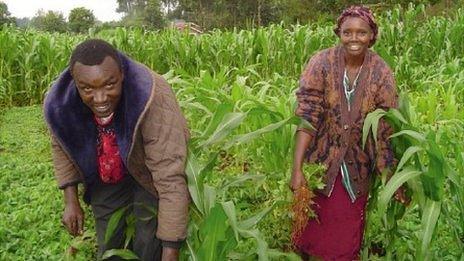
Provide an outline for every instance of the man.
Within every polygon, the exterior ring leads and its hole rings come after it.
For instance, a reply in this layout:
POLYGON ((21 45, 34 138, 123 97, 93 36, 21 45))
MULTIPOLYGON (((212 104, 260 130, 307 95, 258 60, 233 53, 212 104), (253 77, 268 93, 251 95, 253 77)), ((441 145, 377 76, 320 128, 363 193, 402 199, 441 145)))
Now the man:
POLYGON ((112 214, 123 207, 125 215, 133 214, 135 218, 135 234, 131 244, 131 250, 142 260, 177 260, 179 248, 186 237, 189 198, 184 171, 187 151, 188 131, 186 123, 171 88, 162 77, 117 51, 104 40, 90 39, 79 44, 72 53, 68 67, 50 89, 44 104, 45 118, 52 136, 52 152, 56 178, 59 186, 64 192, 65 208, 62 221, 69 233, 75 236, 83 232, 84 215, 78 199, 78 183, 84 183, 84 201, 91 205, 95 217, 99 258, 107 249, 124 248, 126 223, 123 217, 110 239, 105 241, 106 228, 112 214))

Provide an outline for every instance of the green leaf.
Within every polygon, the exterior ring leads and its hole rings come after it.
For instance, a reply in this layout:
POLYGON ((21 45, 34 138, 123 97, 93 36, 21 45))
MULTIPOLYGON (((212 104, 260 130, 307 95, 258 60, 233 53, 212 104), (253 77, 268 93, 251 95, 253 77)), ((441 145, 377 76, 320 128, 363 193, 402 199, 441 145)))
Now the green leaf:
POLYGON ((224 117, 219 125, 212 135, 207 140, 200 143, 199 146, 204 147, 217 143, 221 141, 229 135, 231 131, 232 131, 241 124, 248 114, 244 113, 229 113, 224 116, 224 117))
POLYGON ((108 222, 107 227, 105 233, 105 243, 108 243, 118 226, 125 212, 129 206, 125 206, 115 211, 111 216, 109 221, 108 222))
POLYGON ((233 83, 232 86, 231 91, 231 95, 232 99, 236 102, 242 99, 244 94, 245 94, 245 90, 243 89, 243 85, 241 85, 237 83, 233 83))
POLYGON ((408 124, 408 122, 401 113, 400 111, 394 108, 391 108, 388 112, 388 114, 392 115, 394 117, 400 121, 405 124, 408 124))
POLYGON ((222 202, 221 204, 226 215, 227 215, 229 224, 230 224, 234 232, 234 235, 237 241, 239 241, 239 236, 238 231, 239 231, 237 219, 235 206, 233 202, 232 201, 228 201, 226 202, 222 202))
POLYGON ((191 245, 188 239, 186 242, 189 254, 190 259, 193 261, 197 261, 199 260, 197 256, 196 252, 191 245))
POLYGON ((132 213, 126 217, 126 223, 127 225, 125 229, 125 239, 124 248, 128 248, 129 245, 131 240, 134 238, 135 234, 135 228, 136 218, 134 214, 132 213))
POLYGON ((204 206, 205 214, 209 213, 210 209, 215 205, 216 201, 216 189, 210 186, 205 184, 204 187, 204 206))
POLYGON ((431 199, 436 201, 440 201, 443 197, 446 174, 445 172, 448 168, 443 155, 435 140, 435 133, 431 132, 427 135, 428 149, 426 150, 429 160, 429 164, 427 170, 421 178, 424 189, 424 193, 431 199))
POLYGON ((414 154, 424 149, 420 148, 422 147, 415 146, 411 146, 404 152, 402 157, 397 167, 396 172, 398 172, 414 154))
POLYGON ((379 115, 378 115, 372 119, 372 130, 373 138, 375 145, 376 149, 377 147, 377 143, 378 127, 381 116, 382 118, 385 114, 385 112, 380 112, 379 115))
POLYGON ((228 260, 227 256, 237 245, 238 243, 235 237, 234 238, 234 233, 233 229, 229 227, 227 231, 226 232, 226 240, 224 243, 220 244, 219 251, 217 260, 228 260))
POLYGON ((294 123, 299 119, 296 117, 291 117, 284 120, 280 121, 276 123, 270 124, 262 128, 252 132, 235 136, 227 143, 226 142, 225 148, 226 150, 232 146, 241 144, 246 143, 254 139, 259 137, 263 134, 268 133, 280 128, 285 125, 289 123, 294 123))
POLYGON ((214 131, 217 128, 221 121, 227 113, 232 112, 233 108, 233 105, 228 103, 222 103, 217 106, 217 107, 208 125, 201 136, 204 137, 209 137, 214 131))
POLYGON ((282 252, 278 250, 274 249, 268 249, 267 251, 269 256, 271 260, 277 260, 296 261, 300 261, 301 259, 301 257, 295 253, 291 252, 282 252))
POLYGON ((256 226, 259 222, 262 219, 272 210, 275 205, 273 203, 273 205, 262 210, 253 216, 243 221, 240 221, 238 224, 240 228, 241 229, 245 230, 250 229, 256 226))
POLYGON ((310 130, 315 130, 314 126, 310 125, 312 124, 310 123, 306 120, 302 118, 300 118, 300 123, 299 121, 298 127, 310 130))
POLYGON ((222 151, 218 150, 215 152, 210 154, 208 159, 202 168, 201 167, 200 173, 201 177, 205 176, 209 172, 215 167, 216 163, 218 157, 221 152, 222 151))
POLYGON ((139 260, 139 257, 134 253, 130 250, 126 249, 113 249, 105 251, 102 257, 103 260, 116 256, 121 258, 125 260, 139 260))
POLYGON ((268 259, 268 246, 267 242, 266 242, 258 229, 253 229, 249 230, 240 230, 240 233, 243 237, 248 238, 254 238, 256 242, 257 245, 256 252, 258 255, 258 260, 263 261, 269 260, 268 259))
POLYGON ((410 179, 420 176, 421 172, 413 169, 406 168, 392 176, 384 188, 380 191, 378 199, 378 203, 379 215, 383 216, 389 201, 397 189, 403 184, 410 179))
POLYGON ((425 136, 422 134, 418 132, 411 130, 405 130, 398 132, 390 136, 390 138, 399 137, 397 136, 405 135, 409 136, 415 139, 420 142, 425 142, 426 140, 425 136))
POLYGON ((369 134, 369 130, 372 130, 374 142, 377 143, 377 131, 378 125, 380 118, 384 116, 386 113, 385 111, 381 109, 377 109, 367 115, 363 125, 362 143, 362 147, 364 148, 369 134))
POLYGON ((227 217, 222 207, 217 203, 211 210, 201 224, 199 229, 201 241, 202 243, 200 247, 197 252, 198 259, 203 261, 217 261, 218 247, 220 243, 226 241, 226 231, 228 227, 227 224, 227 217))
POLYGON ((211 116, 212 114, 210 110, 207 107, 202 104, 198 102, 193 102, 189 101, 191 102, 186 102, 184 107, 189 109, 192 108, 198 109, 202 111, 207 115, 205 116, 211 116))
POLYGON ((428 199, 426 203, 425 207, 423 211, 421 225, 422 229, 421 234, 421 244, 420 253, 418 256, 420 260, 428 260, 430 255, 428 255, 429 246, 441 211, 441 203, 433 200, 428 199))
POLYGON ((201 180, 200 170, 201 170, 196 157, 192 152, 189 152, 188 157, 186 164, 186 172, 188 183, 188 188, 193 202, 200 213, 205 214, 205 211, 203 201, 203 184, 201 180))
POLYGON ((254 175, 246 174, 236 177, 235 177, 230 181, 220 188, 221 193, 222 192, 225 192, 228 188, 234 186, 238 186, 242 184, 246 181, 251 180, 258 182, 263 180, 267 177, 263 175, 254 175))

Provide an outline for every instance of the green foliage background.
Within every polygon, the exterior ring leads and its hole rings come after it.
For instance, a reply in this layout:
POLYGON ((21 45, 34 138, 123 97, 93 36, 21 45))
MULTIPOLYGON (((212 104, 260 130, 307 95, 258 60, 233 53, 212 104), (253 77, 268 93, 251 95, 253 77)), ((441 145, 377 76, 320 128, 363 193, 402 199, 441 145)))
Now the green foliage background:
MULTIPOLYGON (((250 30, 214 31, 198 36, 175 31, 150 32, 139 29, 119 29, 81 35, 42 33, 32 30, 24 31, 5 26, 0 30, 0 181, 0 260, 62 260, 70 244, 79 249, 77 259, 93 259, 94 239, 91 219, 86 222, 86 236, 72 240, 61 226, 62 198, 54 182, 47 135, 39 106, 50 84, 65 67, 72 48, 86 37, 100 37, 109 41, 135 59, 165 75, 176 91, 181 106, 189 121, 194 145, 210 144, 199 148, 197 155, 199 164, 206 164, 210 155, 220 151, 213 166, 204 177, 204 184, 213 187, 221 187, 233 179, 247 174, 262 175, 265 179, 246 182, 217 194, 219 202, 234 202, 238 220, 242 220, 268 207, 274 207, 258 225, 269 247, 286 251, 290 249, 289 239, 290 217, 287 203, 291 196, 287 187, 290 168, 295 124, 285 124, 246 142, 239 143, 241 135, 273 126, 292 117, 295 104, 294 92, 298 85, 298 78, 307 59, 317 51, 336 44, 337 40, 332 31, 334 23, 320 22, 302 26, 286 27, 279 25, 250 30), (226 115, 237 117, 240 123, 221 139, 214 135, 226 115)), ((460 9, 446 17, 428 17, 422 6, 405 8, 396 8, 380 17, 381 36, 374 49, 393 67, 399 90, 409 97, 410 124, 420 132, 433 132, 437 134, 438 145, 450 166, 458 171, 457 182, 463 184, 464 176, 459 164, 463 156, 464 138, 463 124, 464 116, 464 10, 460 9)), ((421 243, 421 209, 418 202, 414 201, 392 232, 385 219, 374 207, 370 210, 364 250, 369 260, 382 259, 386 248, 396 260, 415 260, 415 254, 421 243)), ((462 189, 456 193, 445 176, 441 213, 428 253, 429 258, 435 260, 458 260, 463 258, 464 230, 462 189)), ((239 240, 232 256, 239 259, 256 259, 256 241, 251 238, 239 240)), ((220 210, 214 208, 217 215, 223 217, 220 210)), ((313 184, 318 184, 314 176, 313 184)))

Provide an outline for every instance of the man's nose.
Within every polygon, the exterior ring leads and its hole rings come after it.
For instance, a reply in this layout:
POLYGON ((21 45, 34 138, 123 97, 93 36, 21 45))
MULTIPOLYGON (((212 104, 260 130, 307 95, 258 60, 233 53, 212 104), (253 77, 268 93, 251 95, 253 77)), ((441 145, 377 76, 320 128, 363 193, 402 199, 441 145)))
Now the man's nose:
POLYGON ((93 98, 94 99, 94 103, 98 104, 102 104, 106 102, 107 98, 107 96, 104 90, 96 90, 94 95, 93 98))

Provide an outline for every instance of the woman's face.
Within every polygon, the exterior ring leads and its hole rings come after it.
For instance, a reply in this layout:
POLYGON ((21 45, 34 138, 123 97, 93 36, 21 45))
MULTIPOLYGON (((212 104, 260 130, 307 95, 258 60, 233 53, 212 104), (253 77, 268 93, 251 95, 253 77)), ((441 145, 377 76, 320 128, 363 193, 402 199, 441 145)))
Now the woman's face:
POLYGON ((373 38, 373 33, 369 25, 365 21, 360 18, 356 17, 348 17, 342 24, 340 28, 340 40, 345 50, 349 55, 353 56, 357 56, 364 55, 368 49, 370 43, 373 38))

